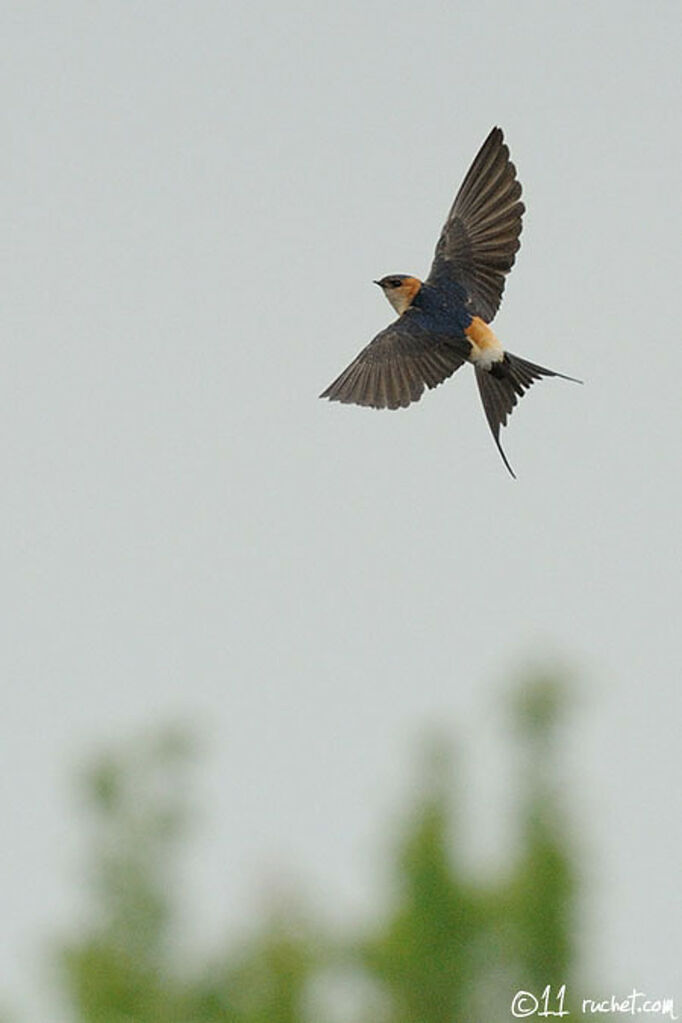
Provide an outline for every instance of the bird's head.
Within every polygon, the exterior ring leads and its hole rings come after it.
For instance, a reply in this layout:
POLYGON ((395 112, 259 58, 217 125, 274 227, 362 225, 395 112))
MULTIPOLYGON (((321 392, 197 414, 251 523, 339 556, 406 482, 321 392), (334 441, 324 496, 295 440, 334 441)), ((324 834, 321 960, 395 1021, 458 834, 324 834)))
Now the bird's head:
POLYGON ((407 275, 390 275, 374 282, 381 287, 389 302, 400 316, 412 304, 416 295, 420 289, 422 283, 418 278, 407 275))

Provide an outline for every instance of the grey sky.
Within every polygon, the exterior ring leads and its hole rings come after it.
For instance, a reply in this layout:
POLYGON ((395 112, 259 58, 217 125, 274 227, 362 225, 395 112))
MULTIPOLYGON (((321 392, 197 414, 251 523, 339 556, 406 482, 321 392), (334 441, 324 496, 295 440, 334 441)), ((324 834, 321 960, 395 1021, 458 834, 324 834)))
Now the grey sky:
POLYGON ((679 959, 679 752, 680 257, 680 5, 672 2, 400 2, 339 4, 4 3, 0 36, 3 103, 3 368, 0 378, 3 572, 2 904, 1 987, 30 999, 37 945, 75 913, 79 846, 69 786, 73 767, 102 742, 174 716, 207 726, 212 745, 203 789, 211 814, 191 879, 206 934, 242 917, 272 873, 305 877, 338 912, 362 912, 375 897, 376 838, 405 787, 412 740, 428 722, 445 722, 475 757, 479 789, 495 793, 492 817, 505 813, 504 760, 485 733, 505 671, 539 650, 565 659, 583 678, 582 697, 568 749, 567 794, 594 871, 589 923, 596 974, 606 994, 633 987, 671 996, 679 959), (583 388, 561 381, 542 382, 525 400, 502 437, 519 480, 508 478, 488 433, 468 367, 406 412, 384 414, 320 403, 315 397, 392 315, 372 278, 394 271, 423 275, 460 178, 493 123, 504 127, 528 205, 520 254, 494 327, 510 350, 587 381, 583 388))

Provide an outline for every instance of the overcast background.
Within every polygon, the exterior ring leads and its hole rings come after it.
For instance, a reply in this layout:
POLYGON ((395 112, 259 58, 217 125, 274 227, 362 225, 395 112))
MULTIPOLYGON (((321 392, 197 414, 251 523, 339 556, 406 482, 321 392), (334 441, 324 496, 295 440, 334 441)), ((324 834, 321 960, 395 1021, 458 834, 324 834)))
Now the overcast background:
POLYGON ((44 943, 78 914, 82 831, 74 806, 71 776, 88 752, 169 719, 192 722, 209 739, 201 790, 206 810, 190 878, 196 939, 208 945, 226 921, 236 928, 269 885, 301 881, 330 913, 364 915, 379 901, 378 838, 409 784, 415 740, 434 721, 458 736, 474 768, 465 781, 472 849, 494 868, 513 797, 494 717, 509 672, 541 657, 573 669, 580 690, 563 766, 577 843, 590 867, 588 966, 602 993, 674 996, 679 963, 680 409, 680 10, 677 2, 278 3, 5 3, 0 34, 3 99, 1 456, 2 462, 2 842, 0 964, 1 990, 45 1020, 44 943), (525 192, 523 245, 494 328, 511 351, 586 380, 586 387, 548 380, 524 399, 503 439, 519 480, 508 477, 488 433, 468 367, 408 411, 384 414, 317 401, 316 396, 392 315, 372 279, 391 272, 426 273, 442 222, 466 168, 493 124, 503 125, 525 192))

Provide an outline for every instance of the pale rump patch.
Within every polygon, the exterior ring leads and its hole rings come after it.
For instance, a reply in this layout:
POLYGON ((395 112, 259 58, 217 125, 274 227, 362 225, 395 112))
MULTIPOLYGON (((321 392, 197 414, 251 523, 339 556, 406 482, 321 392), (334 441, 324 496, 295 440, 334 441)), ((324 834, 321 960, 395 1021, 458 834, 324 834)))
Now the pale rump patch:
POLYGON ((468 361, 487 369, 494 363, 502 360, 504 356, 504 350, 499 340, 489 325, 479 317, 475 316, 465 332, 472 346, 472 350, 468 361))

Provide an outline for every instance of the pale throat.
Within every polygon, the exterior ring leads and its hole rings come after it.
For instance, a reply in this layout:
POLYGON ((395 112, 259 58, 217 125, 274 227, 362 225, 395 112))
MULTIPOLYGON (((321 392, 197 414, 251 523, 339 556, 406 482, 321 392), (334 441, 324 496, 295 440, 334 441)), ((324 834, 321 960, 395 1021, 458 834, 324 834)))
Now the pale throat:
POLYGON ((406 277, 399 288, 385 289, 385 294, 388 300, 396 312, 401 315, 411 306, 417 293, 420 290, 422 282, 418 279, 414 277, 406 277))

